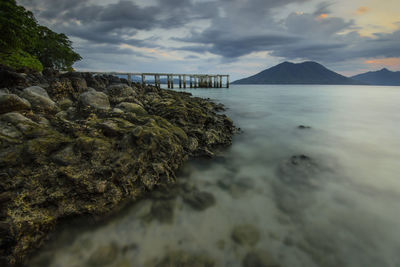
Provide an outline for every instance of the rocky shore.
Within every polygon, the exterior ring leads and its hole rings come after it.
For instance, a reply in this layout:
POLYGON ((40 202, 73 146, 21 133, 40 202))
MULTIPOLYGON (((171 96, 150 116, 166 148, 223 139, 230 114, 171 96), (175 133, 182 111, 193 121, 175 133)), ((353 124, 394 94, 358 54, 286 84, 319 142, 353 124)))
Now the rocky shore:
MULTIPOLYGON (((125 201, 134 201, 155 189, 175 183, 177 170, 191 156, 213 156, 216 148, 229 145, 236 130, 231 120, 218 112, 223 110, 223 106, 206 99, 193 97, 188 93, 178 92, 132 83, 114 76, 94 76, 88 73, 77 73, 73 72, 62 74, 48 70, 43 73, 19 73, 4 67, 0 67, 0 254, 0 266, 22 264, 27 256, 44 243, 48 235, 61 220, 83 215, 103 216, 118 208, 125 201)), ((186 199, 195 207, 205 197, 203 192, 186 199)))

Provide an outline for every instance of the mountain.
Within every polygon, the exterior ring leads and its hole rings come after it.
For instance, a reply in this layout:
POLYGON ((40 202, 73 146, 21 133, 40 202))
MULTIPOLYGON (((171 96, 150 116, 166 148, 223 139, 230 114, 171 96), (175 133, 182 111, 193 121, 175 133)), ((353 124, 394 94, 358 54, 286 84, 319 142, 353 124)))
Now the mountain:
POLYGON ((382 69, 378 71, 373 71, 353 76, 352 79, 368 84, 373 85, 385 85, 400 86, 400 71, 394 72, 389 70, 385 68, 382 69))
POLYGON ((361 82, 348 78, 326 68, 319 63, 308 61, 309 62, 298 63, 284 62, 261 72, 255 75, 233 82, 235 84, 362 84, 361 82))

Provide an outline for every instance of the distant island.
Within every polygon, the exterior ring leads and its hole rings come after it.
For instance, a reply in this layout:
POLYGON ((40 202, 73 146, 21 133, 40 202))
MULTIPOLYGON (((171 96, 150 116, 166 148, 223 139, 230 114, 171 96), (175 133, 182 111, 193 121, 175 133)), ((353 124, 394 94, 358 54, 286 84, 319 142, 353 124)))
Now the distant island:
POLYGON ((400 86, 400 71, 395 72, 389 70, 385 68, 382 69, 378 71, 372 71, 365 73, 356 75, 350 78, 362 82, 366 84, 375 85, 396 86, 400 86))
POLYGON ((302 63, 298 63, 284 62, 252 76, 235 81, 231 84, 313 84, 336 85, 400 85, 400 72, 393 72, 383 68, 381 71, 364 73, 349 78, 333 71, 316 62, 311 61, 307 61, 302 63))

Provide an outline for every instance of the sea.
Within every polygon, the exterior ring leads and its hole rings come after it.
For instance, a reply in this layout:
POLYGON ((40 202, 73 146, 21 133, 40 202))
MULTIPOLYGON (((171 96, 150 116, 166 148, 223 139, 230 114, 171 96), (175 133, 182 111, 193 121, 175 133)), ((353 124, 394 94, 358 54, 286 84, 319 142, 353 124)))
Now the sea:
POLYGON ((32 258, 29 266, 145 266, 157 266, 165 256, 178 251, 198 255, 212 259, 216 266, 299 266, 311 267, 315 266, 394 267, 400 266, 400 87, 369 86, 305 85, 232 85, 228 88, 188 89, 174 89, 191 93, 195 96, 212 99, 225 105, 227 114, 241 130, 233 139, 232 147, 218 151, 216 159, 191 159, 179 173, 178 179, 188 180, 200 190, 215 195, 215 204, 203 211, 195 210, 178 197, 173 207, 173 220, 167 223, 154 220, 149 222, 142 219, 143 212, 151 208, 151 200, 143 200, 125 209, 105 222, 100 223, 65 226, 47 245, 32 258), (245 228, 243 240, 235 236, 235 230, 245 228))

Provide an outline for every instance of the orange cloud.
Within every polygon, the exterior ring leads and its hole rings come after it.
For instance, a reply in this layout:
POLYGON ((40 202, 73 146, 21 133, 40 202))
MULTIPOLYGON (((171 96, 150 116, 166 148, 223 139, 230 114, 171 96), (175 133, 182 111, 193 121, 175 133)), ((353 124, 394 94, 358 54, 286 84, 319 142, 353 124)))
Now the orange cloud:
POLYGON ((328 14, 324 13, 323 13, 319 15, 318 18, 319 19, 324 19, 328 17, 328 14))
POLYGON ((375 59, 367 60, 363 63, 367 64, 370 64, 378 66, 398 67, 400 67, 400 58, 384 58, 380 59, 375 59))
POLYGON ((367 13, 369 10, 369 8, 364 6, 359 8, 358 8, 356 12, 356 14, 361 15, 367 13))

